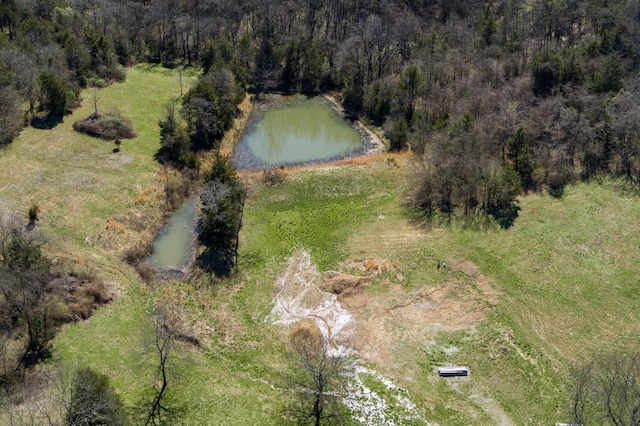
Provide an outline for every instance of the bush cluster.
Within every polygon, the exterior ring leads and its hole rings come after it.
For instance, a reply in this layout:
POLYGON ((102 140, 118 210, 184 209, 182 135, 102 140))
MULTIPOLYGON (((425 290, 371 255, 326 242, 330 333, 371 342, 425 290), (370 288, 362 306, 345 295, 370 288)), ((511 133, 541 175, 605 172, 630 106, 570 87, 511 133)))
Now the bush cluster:
POLYGON ((130 139, 137 137, 137 133, 133 128, 131 121, 116 112, 110 112, 106 113, 94 113, 84 119, 77 121, 73 124, 73 129, 79 132, 85 133, 92 136, 107 140, 130 139))

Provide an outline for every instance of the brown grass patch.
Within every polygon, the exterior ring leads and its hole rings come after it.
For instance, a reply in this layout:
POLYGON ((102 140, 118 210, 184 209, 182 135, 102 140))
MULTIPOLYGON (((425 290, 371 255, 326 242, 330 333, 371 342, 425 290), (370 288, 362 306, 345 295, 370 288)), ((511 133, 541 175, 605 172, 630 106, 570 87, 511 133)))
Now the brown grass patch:
POLYGON ((289 343, 298 354, 302 355, 306 354, 312 356, 312 357, 318 355, 322 349, 323 339, 322 333, 318 326, 314 322, 309 319, 303 319, 302 321, 292 326, 289 332, 289 343))
POLYGON ((57 260, 51 281, 47 289, 60 301, 53 316, 56 322, 65 323, 89 318, 99 307, 112 301, 115 297, 114 289, 99 277, 96 270, 90 266, 82 258, 72 257, 73 258, 57 260))
POLYGON ((283 167, 279 168, 262 171, 262 175, 261 180, 264 185, 268 187, 273 187, 278 186, 285 182, 288 177, 287 173, 283 167))
POLYGON ((366 229, 349 237, 347 244, 352 254, 356 256, 366 255, 371 256, 364 267, 372 270, 377 269, 390 269, 388 264, 384 265, 375 260, 374 256, 384 258, 392 256, 399 257, 404 253, 413 249, 417 243, 428 235, 424 230, 404 219, 390 218, 382 215, 368 223, 366 229))
POLYGON ((74 301, 68 305, 68 313, 73 320, 87 319, 101 306, 111 301, 113 296, 112 295, 104 282, 99 281, 85 284, 80 286, 74 294, 74 301))
MULTIPOLYGON (((248 118, 252 109, 251 96, 247 94, 243 100, 238 106, 240 113, 234 121, 232 128, 226 132, 220 144, 220 153, 224 156, 228 157, 232 154, 236 144, 237 144, 244 132, 248 118)), ((211 161, 212 161, 212 157, 203 160, 203 169, 208 169, 211 161)))
POLYGON ((140 277, 145 283, 150 284, 156 280, 157 274, 155 268, 151 265, 144 261, 137 261, 134 266, 136 271, 140 277))

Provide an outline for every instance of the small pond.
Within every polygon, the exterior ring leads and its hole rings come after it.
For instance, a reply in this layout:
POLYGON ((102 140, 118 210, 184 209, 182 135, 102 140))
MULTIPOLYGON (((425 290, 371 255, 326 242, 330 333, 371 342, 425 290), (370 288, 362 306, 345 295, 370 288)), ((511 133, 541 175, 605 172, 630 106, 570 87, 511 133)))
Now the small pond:
POLYGON ((154 242, 154 253, 147 258, 147 262, 160 271, 176 274, 183 273, 190 265, 193 260, 196 234, 196 198, 194 197, 183 203, 180 207, 171 217, 167 226, 154 242))
POLYGON ((279 108, 267 109, 251 120, 247 132, 235 150, 234 160, 238 169, 265 169, 280 166, 290 166, 331 160, 344 157, 357 152, 363 148, 362 136, 335 111, 320 99, 316 98, 304 102, 279 108))

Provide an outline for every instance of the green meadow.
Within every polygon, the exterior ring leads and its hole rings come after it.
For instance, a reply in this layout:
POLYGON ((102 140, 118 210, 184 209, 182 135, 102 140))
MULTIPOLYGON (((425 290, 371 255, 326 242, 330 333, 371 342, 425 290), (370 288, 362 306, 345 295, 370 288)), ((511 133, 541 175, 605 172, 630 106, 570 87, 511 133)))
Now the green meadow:
MULTIPOLYGON (((87 320, 64 326, 54 342, 53 369, 62 364, 85 364, 108 376, 129 407, 139 407, 155 380, 150 338, 150 314, 157 300, 171 301, 182 309, 187 326, 200 341, 199 347, 179 344, 172 362, 169 393, 174 405, 181 408, 184 425, 238 424, 280 424, 279 412, 292 394, 288 384, 287 329, 271 324, 275 280, 282 275, 292 254, 305 249, 318 269, 352 272, 350 262, 371 257, 387 261, 395 270, 378 275, 365 293, 385 295, 390 285, 398 284, 403 298, 452 279, 474 288, 470 277, 442 266, 452 258, 474 263, 499 294, 497 304, 481 304, 484 320, 470 327, 453 331, 425 329, 424 336, 395 342, 389 349, 394 365, 366 365, 392 378, 416 406, 422 418, 405 423, 437 423, 445 425, 494 424, 504 415, 515 424, 551 424, 568 419, 565 391, 569 365, 589 360, 595 353, 615 349, 637 348, 640 343, 640 245, 640 203, 637 194, 621 181, 606 180, 570 186, 560 200, 540 193, 520 198, 520 215, 511 229, 471 229, 458 224, 428 227, 419 215, 403 207, 409 166, 403 159, 399 168, 382 159, 366 165, 327 166, 291 171, 282 186, 266 187, 257 179, 250 180, 241 239, 239 273, 224 282, 198 274, 185 283, 146 284, 118 257, 119 249, 104 241, 107 220, 126 213, 153 222, 162 218, 159 205, 141 200, 141 194, 158 184, 160 167, 153 157, 159 146, 158 122, 166 103, 180 94, 178 72, 146 65, 129 69, 126 81, 98 91, 99 110, 116 110, 133 122, 138 138, 123 141, 121 153, 113 153, 114 144, 72 131, 71 124, 93 112, 91 89, 83 92, 83 105, 52 130, 25 129, 16 142, 0 152, 0 203, 22 214, 34 203, 40 206, 39 228, 51 239, 46 249, 53 259, 74 259, 87 265, 117 289, 118 297, 87 320), (468 365, 472 374, 470 381, 444 381, 433 370, 444 363, 468 365)), ((367 385, 385 398, 383 386, 367 375, 367 385)))

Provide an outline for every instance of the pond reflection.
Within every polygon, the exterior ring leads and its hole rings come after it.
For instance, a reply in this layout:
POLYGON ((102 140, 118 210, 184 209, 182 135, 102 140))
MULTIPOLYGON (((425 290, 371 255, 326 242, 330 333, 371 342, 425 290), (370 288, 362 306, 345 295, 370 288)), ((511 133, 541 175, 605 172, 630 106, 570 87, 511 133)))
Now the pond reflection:
POLYGON ((264 166, 294 165, 314 161, 336 158, 357 150, 363 146, 359 133, 355 130, 331 108, 318 100, 312 100, 302 104, 267 111, 264 115, 251 129, 241 142, 236 154, 236 160, 239 160, 239 168, 246 168, 244 159, 238 157, 244 155, 251 157, 252 163, 258 163, 264 166))

